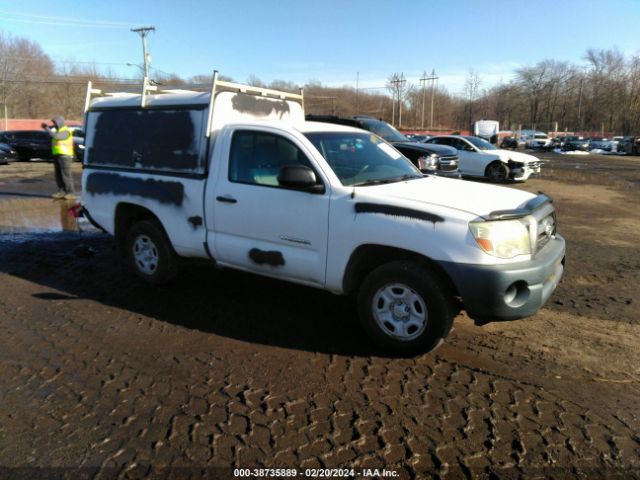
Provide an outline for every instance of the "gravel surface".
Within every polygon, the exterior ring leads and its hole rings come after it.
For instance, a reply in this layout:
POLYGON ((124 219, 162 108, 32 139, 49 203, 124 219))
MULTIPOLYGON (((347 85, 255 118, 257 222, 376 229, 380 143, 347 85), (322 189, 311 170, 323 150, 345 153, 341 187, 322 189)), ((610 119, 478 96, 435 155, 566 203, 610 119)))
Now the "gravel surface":
POLYGON ((111 238, 66 217, 69 204, 46 197, 54 190, 50 163, 34 162, 0 166, 0 478, 233 478, 233 468, 275 467, 296 468, 300 478, 308 468, 385 468, 404 478, 640 478, 640 251, 637 244, 640 237, 640 157, 540 155, 549 160, 541 177, 513 187, 554 196, 560 231, 567 240, 567 271, 555 294, 536 316, 524 320, 476 326, 462 311, 446 343, 431 354, 410 358, 383 357, 365 338, 357 322, 354 301, 321 291, 208 266, 187 266, 171 286, 156 288, 143 284, 116 264, 111 238))

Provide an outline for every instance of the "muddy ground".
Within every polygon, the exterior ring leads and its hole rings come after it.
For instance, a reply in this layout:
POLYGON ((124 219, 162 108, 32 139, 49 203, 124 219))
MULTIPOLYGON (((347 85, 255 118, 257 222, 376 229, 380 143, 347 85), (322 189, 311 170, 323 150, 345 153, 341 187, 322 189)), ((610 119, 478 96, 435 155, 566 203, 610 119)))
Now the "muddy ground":
POLYGON ((51 165, 40 161, 0 166, 0 344, 0 478, 231 478, 233 467, 295 467, 302 478, 307 467, 386 467, 404 478, 640 478, 640 212, 640 157, 568 156, 544 154, 549 160, 542 177, 513 187, 535 192, 543 191, 555 197, 560 232, 567 240, 567 270, 562 282, 546 306, 532 319, 476 326, 461 312, 446 343, 434 353, 407 359, 383 357, 365 339, 351 301, 324 292, 235 272, 196 266, 188 267, 171 287, 155 288, 143 284, 115 265, 112 240, 82 224, 78 233, 66 215, 66 204, 46 197, 53 189, 51 165))

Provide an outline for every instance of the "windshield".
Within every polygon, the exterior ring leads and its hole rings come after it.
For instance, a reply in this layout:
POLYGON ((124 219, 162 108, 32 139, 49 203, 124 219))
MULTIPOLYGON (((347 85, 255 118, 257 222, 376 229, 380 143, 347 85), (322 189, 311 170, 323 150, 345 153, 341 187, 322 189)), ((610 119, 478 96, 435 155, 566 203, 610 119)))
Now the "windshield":
POLYGON ((535 137, 537 139, 546 139, 548 138, 546 134, 536 134, 535 137))
POLYGON ((353 132, 313 132, 305 135, 313 144, 323 156, 343 185, 348 186, 382 184, 422 177, 421 172, 405 157, 390 145, 377 136, 372 134, 353 132))
POLYGON ((381 137, 389 142, 405 142, 410 140, 389 124, 385 122, 372 119, 364 119, 360 118, 359 121, 364 125, 366 129, 381 137))
POLYGON ((474 146, 480 150, 497 150, 497 148, 487 141, 477 137, 465 137, 468 141, 472 143, 474 146))

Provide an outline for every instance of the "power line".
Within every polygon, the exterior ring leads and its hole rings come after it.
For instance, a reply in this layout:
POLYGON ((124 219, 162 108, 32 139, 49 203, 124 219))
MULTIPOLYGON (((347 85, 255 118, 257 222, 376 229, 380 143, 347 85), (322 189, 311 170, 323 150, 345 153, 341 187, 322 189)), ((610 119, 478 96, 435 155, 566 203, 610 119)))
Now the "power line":
MULTIPOLYGON (((127 63, 107 62, 84 61, 66 60, 62 60, 54 59, 48 56, 48 60, 54 63, 79 64, 104 65, 127 66, 127 63)), ((8 59, 27 62, 32 61, 42 60, 43 59, 38 57, 20 56, 3 56, 2 59, 8 59)))
MULTIPOLYGON (((76 76, 74 77, 49 77, 45 79, 31 78, 27 79, 21 78, 0 78, 0 85, 4 83, 18 83, 57 84, 77 84, 86 85, 89 77, 81 76, 76 76)), ((140 79, 135 79, 102 77, 94 80, 94 83, 108 83, 129 84, 136 85, 140 84, 140 79)))
POLYGON ((129 28, 129 25, 119 22, 115 22, 100 20, 83 19, 79 18, 44 15, 5 10, 0 10, 0 15, 2 15, 4 21, 14 21, 26 23, 43 24, 61 26, 92 27, 90 28, 113 28, 122 29, 129 28))
MULTIPOLYGON (((78 64, 87 65, 95 65, 118 66, 138 66, 130 62, 126 63, 112 62, 79 61, 71 60, 61 60, 53 59, 49 57, 48 59, 53 63, 57 63, 74 65, 78 64)), ((12 56, 4 56, 3 59, 8 59, 20 61, 24 62, 37 61, 41 60, 41 58, 28 57, 12 56)), ((154 71, 163 75, 170 76, 174 74, 165 71, 158 68, 149 66, 149 69, 154 71)))

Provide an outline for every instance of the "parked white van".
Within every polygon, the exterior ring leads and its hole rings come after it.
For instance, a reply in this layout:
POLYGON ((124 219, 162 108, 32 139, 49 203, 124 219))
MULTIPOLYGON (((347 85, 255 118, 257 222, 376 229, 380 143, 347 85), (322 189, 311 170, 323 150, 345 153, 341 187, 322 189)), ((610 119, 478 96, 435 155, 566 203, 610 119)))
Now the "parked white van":
POLYGON ((335 124, 304 122, 304 96, 221 81, 215 75, 211 92, 179 91, 105 95, 90 89, 100 97, 87 101, 83 194, 85 214, 96 225, 115 236, 116 251, 138 276, 155 285, 171 280, 185 257, 357 297, 359 315, 365 330, 383 349, 412 353, 431 350, 445 338, 460 305, 477 321, 515 319, 533 315, 549 298, 563 275, 566 243, 556 231, 555 213, 551 198, 514 189, 425 175, 389 144, 370 132, 335 124))

